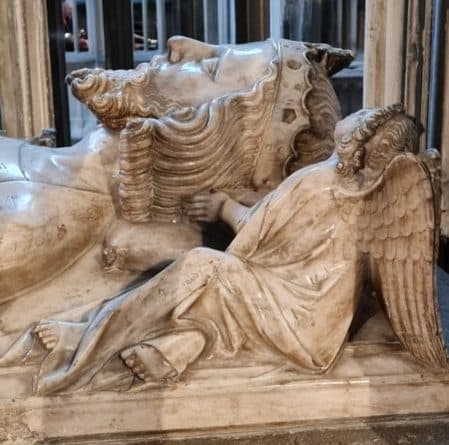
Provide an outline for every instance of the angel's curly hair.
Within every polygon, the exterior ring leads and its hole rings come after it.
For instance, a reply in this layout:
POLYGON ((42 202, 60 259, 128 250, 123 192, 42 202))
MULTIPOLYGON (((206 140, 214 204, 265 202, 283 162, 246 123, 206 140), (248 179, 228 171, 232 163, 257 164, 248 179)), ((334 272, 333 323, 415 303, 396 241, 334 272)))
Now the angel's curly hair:
POLYGON ((376 170, 381 169, 397 154, 408 151, 417 152, 417 132, 415 124, 406 114, 402 104, 398 103, 380 108, 369 110, 362 110, 349 117, 357 122, 352 132, 342 138, 337 149, 337 153, 341 161, 338 166, 338 171, 343 174, 347 174, 351 171, 355 172, 366 166, 376 170), (367 152, 364 145, 376 135, 379 129, 382 129, 382 137, 373 149, 367 152), (353 157, 356 152, 360 152, 355 163, 353 157))

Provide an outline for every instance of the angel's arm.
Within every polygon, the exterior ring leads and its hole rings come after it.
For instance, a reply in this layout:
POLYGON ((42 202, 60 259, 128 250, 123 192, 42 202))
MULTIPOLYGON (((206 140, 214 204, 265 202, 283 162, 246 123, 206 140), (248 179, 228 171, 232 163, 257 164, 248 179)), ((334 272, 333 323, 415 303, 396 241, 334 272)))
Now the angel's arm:
POLYGON ((251 209, 228 197, 224 202, 221 207, 220 214, 220 218, 225 222, 232 228, 235 233, 238 233, 246 224, 248 220, 251 213, 251 209))
POLYGON ((199 222, 213 222, 220 219, 227 223, 237 234, 246 223, 252 210, 229 197, 226 193, 220 192, 206 192, 199 193, 193 196, 187 206, 187 213, 192 220, 199 222))
POLYGON ((266 187, 261 187, 256 189, 244 189, 224 190, 225 193, 231 198, 247 207, 253 206, 268 194, 272 191, 272 188, 266 187))

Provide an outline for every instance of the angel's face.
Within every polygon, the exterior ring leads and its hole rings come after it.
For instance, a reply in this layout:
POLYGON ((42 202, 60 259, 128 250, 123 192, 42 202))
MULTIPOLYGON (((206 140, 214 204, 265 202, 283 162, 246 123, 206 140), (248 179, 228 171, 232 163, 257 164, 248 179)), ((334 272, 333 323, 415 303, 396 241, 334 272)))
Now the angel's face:
POLYGON ((365 151, 364 146, 353 137, 353 133, 357 126, 359 121, 351 115, 337 124, 334 136, 336 146, 336 150, 339 160, 337 164, 337 170, 341 175, 346 176, 353 174, 363 168, 364 164, 364 157, 365 151))

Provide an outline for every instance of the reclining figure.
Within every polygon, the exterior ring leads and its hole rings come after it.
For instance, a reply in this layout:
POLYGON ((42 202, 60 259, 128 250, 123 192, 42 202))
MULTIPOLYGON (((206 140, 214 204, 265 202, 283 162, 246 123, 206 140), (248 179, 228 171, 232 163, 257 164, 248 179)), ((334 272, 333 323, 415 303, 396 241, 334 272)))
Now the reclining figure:
MULTIPOLYGON (((326 158, 332 152, 334 127, 339 117, 339 105, 328 76, 349 64, 352 59, 350 52, 322 45, 280 40, 228 46, 215 46, 176 36, 168 41, 168 54, 154 57, 151 61, 129 71, 80 70, 67 77, 73 93, 91 109, 103 125, 74 146, 50 150, 7 138, 0 138, 0 273, 0 304, 28 293, 79 265, 81 260, 92 247, 103 246, 103 266, 109 270, 128 270, 140 272, 177 257, 188 249, 203 244, 200 222, 206 220, 191 202, 192 195, 205 190, 225 190, 242 203, 251 204, 277 186, 288 173, 300 167, 326 158)), ((123 277, 123 287, 130 281, 123 277)))
POLYGON ((339 123, 335 132, 336 152, 329 160, 298 170, 250 209, 222 192, 197 196, 196 201, 212 221, 220 217, 234 228, 237 236, 225 252, 202 247, 191 250, 140 287, 103 303, 91 311, 79 322, 44 320, 31 327, 0 361, 0 365, 7 365, 29 353, 35 337, 47 351, 41 358, 36 390, 40 395, 82 389, 115 389, 137 385, 141 388, 179 378, 197 361, 222 359, 237 360, 244 352, 252 364, 262 360, 273 364, 286 363, 301 372, 325 373, 338 358, 355 312, 362 285, 369 280, 380 292, 391 325, 401 344, 419 362, 435 368, 447 368, 448 363, 435 302, 435 254, 438 229, 437 178, 432 182, 431 169, 438 163, 435 158, 426 164, 413 154, 417 139, 413 122, 404 114, 402 106, 393 105, 385 108, 359 111, 339 123))

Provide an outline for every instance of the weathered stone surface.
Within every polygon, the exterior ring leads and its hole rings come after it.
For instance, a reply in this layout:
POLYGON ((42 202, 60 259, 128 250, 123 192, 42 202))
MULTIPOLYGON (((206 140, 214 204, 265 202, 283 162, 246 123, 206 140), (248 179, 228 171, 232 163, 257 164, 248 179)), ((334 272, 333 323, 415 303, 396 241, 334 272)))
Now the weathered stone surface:
POLYGON ((449 417, 446 413, 442 415, 434 414, 433 415, 384 417, 367 419, 357 419, 320 422, 304 422, 297 424, 273 427, 255 428, 233 431, 226 430, 203 433, 175 433, 160 435, 132 434, 113 437, 109 435, 94 438, 66 439, 47 440, 45 444, 102 445, 207 445, 321 445, 325 444, 348 445, 419 445, 423 444, 432 445, 446 445, 449 431, 449 417))
POLYGON ((169 53, 130 71, 80 70, 69 78, 73 92, 93 110, 106 127, 74 147, 46 150, 11 140, 0 139, 5 148, 0 171, 0 224, 3 228, 0 249, 1 316, 0 433, 5 441, 67 440, 187 431, 194 432, 380 416, 437 413, 449 411, 448 359, 440 320, 435 269, 440 213, 440 163, 437 151, 428 150, 423 157, 416 156, 417 131, 401 104, 359 111, 334 125, 338 107, 327 77, 349 61, 349 53, 325 45, 283 41, 221 47, 177 37, 169 40, 169 53), (200 224, 225 222, 236 235, 226 251, 202 247, 200 224), (377 299, 383 309, 368 315, 359 303, 363 294, 373 308, 377 299), (323 154, 334 148, 331 158, 297 170, 323 154))
MULTIPOLYGON (((228 371, 229 377, 223 382, 220 370, 203 368, 192 370, 186 380, 175 387, 162 388, 140 393, 119 393, 109 392, 89 395, 75 394, 48 398, 11 396, 11 389, 29 383, 34 372, 25 368, 4 370, 0 376, 0 440, 8 440, 13 443, 91 443, 156 443, 163 437, 188 438, 194 443, 205 443, 215 437, 216 443, 232 439, 232 434, 249 435, 246 443, 267 443, 271 436, 294 443, 307 444, 316 438, 337 437, 356 437, 360 428, 368 438, 376 437, 376 416, 446 413, 449 409, 449 374, 435 373, 420 367, 395 342, 389 346, 368 344, 363 339, 347 347, 339 363, 329 375, 313 378, 273 368, 236 368, 228 371), (349 419, 371 416, 369 421, 359 422, 354 432, 349 419), (277 425, 300 425, 295 432, 279 431, 277 425), (372 424, 372 434, 367 426, 372 424)), ((402 427, 403 437, 413 439, 413 430, 402 427)), ((391 429, 391 422, 384 427, 391 429)))

